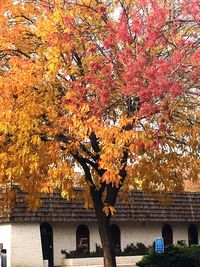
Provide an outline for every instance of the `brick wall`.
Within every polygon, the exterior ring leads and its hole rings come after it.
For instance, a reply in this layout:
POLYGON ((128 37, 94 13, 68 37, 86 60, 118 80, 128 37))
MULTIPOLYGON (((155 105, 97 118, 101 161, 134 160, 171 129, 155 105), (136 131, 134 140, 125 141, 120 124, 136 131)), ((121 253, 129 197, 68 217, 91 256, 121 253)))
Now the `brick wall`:
POLYGON ((41 246, 40 230, 39 223, 25 224, 27 223, 19 223, 17 224, 12 224, 11 231, 12 235, 11 236, 11 267, 43 267, 42 249, 41 246))
POLYGON ((118 224, 119 227, 121 231, 121 249, 123 250, 127 245, 132 243, 136 244, 138 242, 144 243, 147 246, 152 245, 155 238, 156 237, 161 236, 161 224, 155 223, 148 223, 139 222, 135 223, 130 223, 118 224))
MULTIPOLYGON (((162 235, 162 227, 163 227, 165 223, 151 223, 149 222, 145 223, 141 222, 141 223, 137 222, 139 223, 119 223, 118 226, 120 227, 121 231, 121 248, 123 249, 125 248, 127 244, 141 242, 148 246, 152 245, 156 237, 161 237, 162 235)), ((179 222, 170 223, 166 222, 166 224, 168 224, 172 227, 173 233, 173 243, 177 245, 177 241, 181 240, 185 240, 187 244, 188 240, 188 229, 189 223, 177 223, 179 222)), ((200 239, 200 224, 196 224, 198 228, 199 236, 200 239)))
POLYGON ((76 245, 76 239, 74 238, 76 235, 76 228, 74 225, 67 223, 52 223, 51 225, 53 229, 53 234, 54 254, 54 264, 56 265, 60 265, 61 263, 61 258, 65 257, 61 254, 61 250, 63 249, 67 249, 65 250, 68 251, 74 250, 74 249, 76 245))
MULTIPOLYGON (((61 263, 61 258, 64 256, 61 254, 61 250, 64 249, 68 252, 76 249, 76 233, 77 227, 81 224, 79 223, 69 223, 65 222, 67 223, 50 223, 53 229, 53 233, 54 253, 54 264, 56 265, 60 265, 61 263)), ((83 225, 85 225, 89 228, 90 236, 90 251, 94 251, 96 246, 96 243, 100 245, 100 239, 98 234, 96 225, 93 223, 86 223, 83 225)))
MULTIPOLYGON (((132 243, 136 244, 137 242, 141 242, 148 246, 152 245, 156 237, 162 236, 162 227, 165 223, 148 223, 138 222, 136 223, 119 223, 117 224, 120 229, 121 233, 121 248, 122 250, 128 245, 132 243)), ((52 225, 54 233, 54 261, 55 265, 60 265, 62 256, 60 252, 63 248, 68 252, 76 249, 76 229, 81 224, 77 223, 55 223, 50 225, 52 225)), ((188 229, 189 223, 169 223, 172 228, 173 232, 173 241, 175 245, 179 240, 184 240, 188 243, 188 229)), ((95 251, 95 244, 101 245, 96 223, 84 223, 89 228, 90 234, 90 251, 95 251)), ((199 242, 200 240, 200 224, 196 225, 198 226, 199 236, 199 242)))
MULTIPOLYGON (((0 226, 0 243, 3 243, 8 255, 8 267, 42 267, 43 265, 40 231, 39 223, 16 223, 14 224, 5 224, 0 226)), ((148 246, 153 244, 154 238, 162 235, 162 227, 165 223, 144 223, 140 222, 134 223, 122 223, 117 223, 117 224, 121 232, 121 249, 123 250, 128 244, 141 242, 148 246)), ((53 223, 48 223, 52 226, 53 232, 54 258, 54 265, 57 266, 61 265, 61 260, 63 256, 61 253, 61 249, 66 249, 66 251, 76 250, 76 230, 80 223, 53 223)), ((184 240, 188 241, 188 229, 189 223, 169 223, 173 230, 173 242, 176 244, 178 240, 184 240)), ((90 251, 94 251, 96 244, 101 245, 96 223, 84 223, 89 228, 90 236, 90 251)), ((200 224, 196 225, 198 226, 199 236, 199 242, 200 240, 200 224)))

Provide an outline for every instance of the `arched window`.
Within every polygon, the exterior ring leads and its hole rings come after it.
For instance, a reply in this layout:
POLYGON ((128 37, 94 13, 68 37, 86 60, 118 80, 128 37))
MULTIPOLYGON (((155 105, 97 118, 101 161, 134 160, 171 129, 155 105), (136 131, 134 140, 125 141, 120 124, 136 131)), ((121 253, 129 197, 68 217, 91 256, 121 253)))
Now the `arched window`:
POLYGON ((84 252, 89 252, 90 248, 89 231, 88 227, 84 225, 80 225, 80 227, 79 225, 76 231, 76 248, 77 250, 80 249, 84 252))
POLYGON ((121 236, 120 229, 117 225, 113 224, 110 229, 111 229, 111 235, 113 243, 115 250, 116 254, 117 253, 121 251, 121 236))
POLYGON ((42 223, 40 226, 41 241, 42 247, 43 260, 48 260, 48 267, 53 267, 54 263, 53 265, 53 230, 51 226, 47 223, 42 223))
POLYGON ((198 244, 198 230, 196 225, 192 224, 188 227, 188 243, 189 245, 198 244))
POLYGON ((162 236, 164 240, 164 245, 167 246, 171 244, 173 244, 173 232, 171 226, 167 224, 165 224, 162 229, 162 236))

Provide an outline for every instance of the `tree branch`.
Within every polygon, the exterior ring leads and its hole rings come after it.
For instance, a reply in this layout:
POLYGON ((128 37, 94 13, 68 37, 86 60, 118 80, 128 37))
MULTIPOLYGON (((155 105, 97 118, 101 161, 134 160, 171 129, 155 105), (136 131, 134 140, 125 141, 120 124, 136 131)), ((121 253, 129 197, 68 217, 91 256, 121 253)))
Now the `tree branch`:
POLYGON ((89 138, 93 149, 95 151, 93 152, 99 153, 101 150, 99 144, 98 139, 95 133, 93 132, 92 132, 89 138))
POLYGON ((92 178, 91 174, 90 169, 87 164, 85 159, 82 157, 81 157, 77 154, 72 154, 72 155, 76 161, 80 164, 83 169, 84 170, 86 183, 91 187, 96 188, 96 187, 92 179, 92 178))

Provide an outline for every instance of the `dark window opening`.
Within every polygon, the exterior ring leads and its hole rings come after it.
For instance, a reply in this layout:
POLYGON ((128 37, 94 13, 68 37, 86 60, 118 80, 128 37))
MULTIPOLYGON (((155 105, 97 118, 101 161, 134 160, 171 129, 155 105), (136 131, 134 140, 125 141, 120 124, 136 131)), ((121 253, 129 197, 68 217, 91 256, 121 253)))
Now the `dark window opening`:
POLYGON ((47 223, 42 223, 40 226, 41 242, 42 246, 43 260, 48 260, 48 265, 49 267, 53 267, 53 231, 51 226, 47 223))
POLYGON ((167 224, 163 226, 162 231, 162 236, 164 240, 164 245, 165 247, 169 245, 173 244, 173 233, 172 229, 170 225, 167 224))
POLYGON ((116 254, 120 252, 121 250, 121 236, 120 229, 117 225, 113 224, 110 229, 111 229, 111 235, 116 254))
POLYGON ((78 226, 76 233, 76 249, 78 250, 82 250, 82 251, 87 253, 88 251, 89 253, 90 248, 89 231, 88 227, 84 225, 79 225, 81 226, 78 226))
POLYGON ((188 244, 191 245, 198 244, 198 230, 196 225, 192 224, 188 227, 188 244))

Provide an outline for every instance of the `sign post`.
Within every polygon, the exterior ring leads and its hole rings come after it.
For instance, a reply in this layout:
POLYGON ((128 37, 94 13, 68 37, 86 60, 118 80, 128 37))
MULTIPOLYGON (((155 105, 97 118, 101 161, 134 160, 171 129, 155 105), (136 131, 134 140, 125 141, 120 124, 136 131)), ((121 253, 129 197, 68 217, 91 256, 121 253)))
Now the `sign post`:
POLYGON ((162 237, 157 237, 159 238, 155 238, 155 251, 158 253, 163 253, 164 251, 164 241, 162 237))

